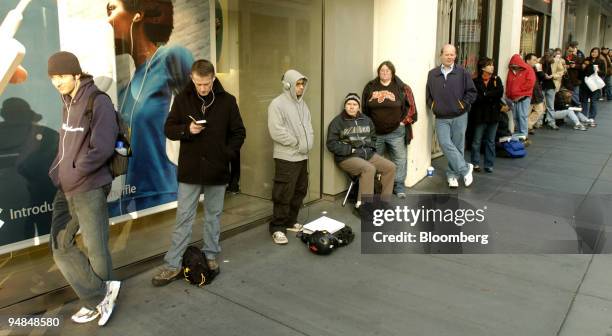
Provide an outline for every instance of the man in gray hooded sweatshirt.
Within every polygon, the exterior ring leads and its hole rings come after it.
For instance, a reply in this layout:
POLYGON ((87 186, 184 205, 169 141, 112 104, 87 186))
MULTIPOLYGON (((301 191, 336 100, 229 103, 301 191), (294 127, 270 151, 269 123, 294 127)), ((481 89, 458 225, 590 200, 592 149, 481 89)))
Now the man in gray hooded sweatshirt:
POLYGON ((286 230, 300 230, 301 225, 297 223, 298 213, 308 189, 308 153, 312 149, 314 141, 314 133, 311 123, 311 116, 307 105, 303 98, 306 91, 308 79, 296 70, 288 70, 282 78, 283 92, 271 102, 268 108, 268 127, 270 135, 274 143, 273 156, 275 163, 275 173, 272 197, 274 203, 273 210, 273 218, 269 224, 269 228, 273 241, 277 244, 287 244, 286 230))

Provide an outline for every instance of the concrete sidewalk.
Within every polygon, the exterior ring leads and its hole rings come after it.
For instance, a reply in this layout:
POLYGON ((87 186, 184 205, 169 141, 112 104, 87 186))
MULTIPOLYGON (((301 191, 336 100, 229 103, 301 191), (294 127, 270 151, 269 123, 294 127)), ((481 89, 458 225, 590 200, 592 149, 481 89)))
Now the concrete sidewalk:
MULTIPOLYGON (((69 322, 70 315, 80 308, 73 302, 51 313, 60 315, 65 319, 61 329, 49 330, 46 334, 79 335, 446 335, 597 335, 612 336, 612 255, 547 254, 483 255, 361 255, 359 237, 352 244, 339 249, 329 256, 317 256, 310 253, 300 241, 291 237, 288 246, 274 246, 264 225, 222 241, 222 273, 210 286, 200 289, 181 280, 161 288, 153 288, 150 282, 154 269, 125 280, 115 313, 105 328, 98 328, 97 324, 77 325, 69 322)), ((612 103, 601 103, 597 128, 582 133, 565 126, 559 131, 541 130, 535 135, 527 157, 519 160, 497 159, 494 174, 477 173, 473 187, 461 191, 466 197, 493 200, 509 188, 527 193, 534 188, 550 191, 603 197, 612 203, 612 103)), ((320 201, 302 211, 299 219, 305 222, 318 218, 323 212, 358 229, 360 224, 349 208, 342 208, 339 202, 320 201)), ((448 192, 442 173, 445 160, 434 160, 437 176, 424 180, 412 189, 411 193, 448 192)), ((545 217, 558 210, 554 202, 543 201, 537 215, 545 217)), ((502 200, 517 209, 529 207, 523 199, 502 200)))

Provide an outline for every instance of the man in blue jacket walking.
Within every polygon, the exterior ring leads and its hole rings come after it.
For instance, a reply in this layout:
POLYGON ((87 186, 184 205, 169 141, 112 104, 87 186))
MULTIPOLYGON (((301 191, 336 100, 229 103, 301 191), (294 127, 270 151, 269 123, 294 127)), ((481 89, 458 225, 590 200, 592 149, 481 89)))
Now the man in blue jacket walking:
POLYGON ((120 281, 110 281, 112 274, 112 262, 108 246, 109 234, 108 212, 106 199, 111 187, 112 177, 108 162, 113 153, 119 129, 113 104, 109 97, 103 94, 94 96, 93 111, 87 111, 88 100, 99 90, 94 83, 92 76, 82 72, 79 62, 75 55, 68 52, 58 52, 48 59, 48 74, 53 85, 60 93, 63 105, 62 126, 60 132, 58 153, 49 171, 49 176, 58 190, 54 200, 50 242, 55 262, 63 275, 81 300, 82 308, 71 317, 75 323, 86 323, 100 317, 98 324, 102 327, 108 320, 113 310, 120 287, 120 281), (80 228, 83 242, 89 252, 87 257, 76 245, 76 235, 80 228))
POLYGON ((436 133, 442 150, 448 161, 447 180, 450 188, 458 188, 458 176, 463 176, 465 186, 469 187, 473 181, 473 165, 464 160, 465 135, 470 107, 477 97, 477 91, 469 73, 459 65, 455 64, 456 54, 456 47, 448 43, 442 48, 440 56, 442 65, 429 71, 426 88, 426 95, 427 103, 436 117, 436 133))

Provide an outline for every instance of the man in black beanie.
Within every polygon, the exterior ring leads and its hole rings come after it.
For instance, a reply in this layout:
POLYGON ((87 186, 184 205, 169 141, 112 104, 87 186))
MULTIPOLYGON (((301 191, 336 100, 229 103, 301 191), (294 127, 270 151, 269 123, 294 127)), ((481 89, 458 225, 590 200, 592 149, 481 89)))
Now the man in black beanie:
POLYGON ((115 112, 112 102, 106 94, 96 94, 99 90, 94 83, 92 76, 83 73, 78 60, 74 54, 67 52, 58 52, 48 59, 48 72, 51 82, 61 95, 63 107, 58 153, 49 171, 49 176, 58 190, 53 203, 53 212, 50 241, 54 259, 59 269, 81 300, 82 308, 71 317, 75 323, 86 323, 100 317, 98 324, 102 326, 107 322, 112 313, 121 283, 117 281, 110 281, 112 272, 112 263, 108 245, 109 234, 108 223, 107 196, 110 190, 112 178, 107 162, 113 153, 119 128, 117 124, 115 112), (87 257, 76 245, 76 235, 80 228, 83 242, 89 252, 87 257), (93 101, 93 111, 86 112, 90 96, 93 101))
POLYGON ((362 203, 362 195, 373 195, 375 176, 377 172, 381 173, 381 182, 382 186, 381 195, 388 202, 393 191, 396 169, 396 164, 376 153, 376 149, 374 137, 376 135, 374 123, 370 118, 361 112, 361 99, 356 93, 349 93, 344 100, 344 110, 329 123, 326 144, 328 150, 334 154, 334 160, 342 170, 352 176, 359 176, 359 190, 355 208, 358 209, 362 203))

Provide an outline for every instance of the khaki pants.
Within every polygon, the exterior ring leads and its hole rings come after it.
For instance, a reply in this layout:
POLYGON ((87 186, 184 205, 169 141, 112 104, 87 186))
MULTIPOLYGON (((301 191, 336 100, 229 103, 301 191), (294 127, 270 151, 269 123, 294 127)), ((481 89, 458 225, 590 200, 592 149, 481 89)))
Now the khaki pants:
POLYGON ((389 160, 375 153, 372 158, 367 161, 361 158, 353 157, 340 162, 339 167, 352 176, 360 176, 359 181, 359 189, 357 202, 360 202, 362 194, 371 195, 374 193, 374 179, 377 171, 381 173, 381 178, 382 190, 381 195, 391 195, 393 190, 396 168, 395 164, 389 160))
POLYGON ((531 105, 531 110, 528 116, 528 129, 533 129, 533 127, 537 122, 543 115, 545 111, 545 107, 543 101, 542 103, 534 104, 531 105))

